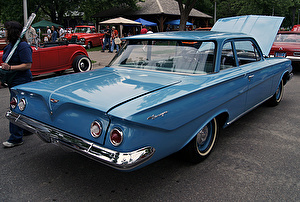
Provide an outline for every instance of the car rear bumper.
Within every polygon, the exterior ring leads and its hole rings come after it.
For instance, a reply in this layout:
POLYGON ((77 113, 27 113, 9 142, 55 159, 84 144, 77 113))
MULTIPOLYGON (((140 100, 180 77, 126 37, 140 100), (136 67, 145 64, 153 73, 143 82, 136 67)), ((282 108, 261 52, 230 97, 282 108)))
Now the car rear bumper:
POLYGON ((294 62, 300 62, 300 57, 292 56, 288 56, 285 58, 287 58, 294 62))
POLYGON ((37 121, 22 115, 17 114, 9 110, 6 114, 6 118, 11 122, 30 132, 37 134, 40 138, 46 142, 51 143, 57 144, 61 146, 69 148, 84 155, 100 162, 116 169, 121 170, 131 170, 136 167, 144 163, 150 159, 153 155, 155 151, 154 147, 147 146, 134 151, 126 152, 120 152, 105 148, 94 143, 75 136, 37 121))

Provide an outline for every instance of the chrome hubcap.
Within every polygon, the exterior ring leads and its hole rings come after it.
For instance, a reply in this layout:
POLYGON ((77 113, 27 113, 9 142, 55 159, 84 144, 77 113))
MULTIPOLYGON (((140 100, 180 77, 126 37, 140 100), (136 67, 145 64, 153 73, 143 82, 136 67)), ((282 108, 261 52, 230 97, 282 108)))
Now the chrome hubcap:
POLYGON ((208 134, 208 128, 206 125, 197 135, 197 142, 200 146, 201 145, 207 140, 208 134))

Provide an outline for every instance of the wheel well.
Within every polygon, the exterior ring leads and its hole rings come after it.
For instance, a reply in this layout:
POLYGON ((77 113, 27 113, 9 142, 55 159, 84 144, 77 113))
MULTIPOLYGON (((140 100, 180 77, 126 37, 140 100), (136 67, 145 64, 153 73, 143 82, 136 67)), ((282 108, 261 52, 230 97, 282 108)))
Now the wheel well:
POLYGON ((282 80, 283 78, 283 84, 285 85, 287 82, 289 77, 289 73, 287 72, 286 72, 283 77, 282 80))
POLYGON ((76 54, 75 52, 71 58, 71 64, 73 62, 76 57, 82 55, 87 55, 82 52, 76 52, 76 54))
POLYGON ((229 115, 228 113, 224 112, 220 114, 216 117, 220 127, 223 128, 224 127, 226 122, 227 122, 229 115))

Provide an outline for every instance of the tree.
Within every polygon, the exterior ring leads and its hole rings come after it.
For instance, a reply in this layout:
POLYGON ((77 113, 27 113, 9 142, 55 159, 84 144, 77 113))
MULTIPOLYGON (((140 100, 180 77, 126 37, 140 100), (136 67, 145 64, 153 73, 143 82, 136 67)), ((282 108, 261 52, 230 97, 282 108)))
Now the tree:
POLYGON ((42 5, 40 0, 33 0, 32 3, 33 1, 36 5, 40 4, 40 9, 45 15, 50 17, 50 20, 55 23, 62 24, 64 15, 69 11, 73 11, 78 10, 78 5, 82 5, 80 4, 84 2, 84 0, 63 0, 65 1, 57 0, 43 0, 43 1, 42 5))
POLYGON ((87 20, 91 21, 92 20, 91 16, 102 11, 115 7, 119 6, 118 7, 122 6, 126 7, 128 6, 134 9, 136 9, 137 8, 136 3, 140 0, 85 0, 83 4, 81 5, 79 10, 85 13, 84 15, 84 19, 87 20))
POLYGON ((195 4, 197 0, 186 0, 185 4, 184 5, 182 0, 178 0, 178 2, 180 13, 180 21, 179 30, 181 31, 185 30, 186 26, 186 23, 188 20, 189 15, 195 4))
POLYGON ((22 1, 16 0, 12 0, 8 1, 1 1, 0 12, 0 18, 2 23, 6 22, 7 21, 13 21, 11 20, 17 21, 21 23, 25 22, 24 21, 23 18, 22 1))

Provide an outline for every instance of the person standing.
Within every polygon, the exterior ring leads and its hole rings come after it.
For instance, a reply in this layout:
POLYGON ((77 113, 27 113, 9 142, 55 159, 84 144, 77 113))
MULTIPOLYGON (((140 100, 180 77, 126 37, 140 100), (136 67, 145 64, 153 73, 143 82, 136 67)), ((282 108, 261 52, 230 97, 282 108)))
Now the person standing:
POLYGON ((109 48, 108 49, 110 53, 111 51, 111 30, 109 26, 108 25, 104 31, 104 41, 102 49, 102 52, 105 52, 106 45, 108 44, 109 48))
POLYGON ((58 34, 54 26, 52 26, 51 29, 52 32, 51 37, 51 42, 56 42, 58 35, 58 34))
MULTIPOLYGON (((7 58, 13 47, 17 41, 20 37, 23 28, 20 23, 13 21, 8 21, 4 25, 7 31, 7 39, 9 43, 4 49, 3 54, 3 64, 1 62, 2 70, 7 72, 6 76, 5 81, 9 88, 11 94, 10 97, 12 98, 11 88, 17 85, 23 84, 32 81, 32 75, 30 70, 32 63, 32 49, 24 37, 22 38, 10 60, 6 63, 4 62, 7 58)), ((4 147, 9 148, 23 144, 23 129, 11 123, 9 123, 10 136, 8 140, 2 143, 4 147)), ((2 82, 4 77, 1 77, 2 82)))
POLYGON ((149 31, 147 30, 145 25, 143 25, 143 29, 142 27, 140 34, 145 34, 149 31))
POLYGON ((36 31, 31 25, 27 31, 28 35, 28 39, 27 39, 29 44, 31 45, 35 45, 36 43, 36 35, 37 37, 36 31))
POLYGON ((147 34, 152 34, 153 32, 151 27, 149 27, 147 34))
POLYGON ((62 40, 65 36, 65 30, 60 26, 58 26, 59 34, 59 40, 62 41, 62 40))
POLYGON ((112 43, 110 51, 113 52, 115 44, 116 46, 116 50, 118 53, 119 49, 119 43, 115 41, 115 40, 119 39, 120 41, 119 37, 118 32, 113 25, 112 30, 111 38, 112 42, 112 43))
POLYGON ((47 33, 48 41, 52 40, 51 39, 51 28, 50 30, 49 26, 47 26, 47 33))

